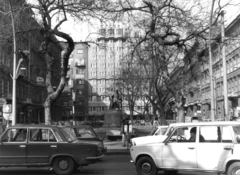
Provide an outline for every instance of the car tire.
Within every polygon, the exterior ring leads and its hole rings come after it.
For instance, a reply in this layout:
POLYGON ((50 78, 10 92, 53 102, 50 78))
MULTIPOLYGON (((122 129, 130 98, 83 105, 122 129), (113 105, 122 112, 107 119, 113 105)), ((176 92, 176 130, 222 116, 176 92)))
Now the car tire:
POLYGON ((74 171, 75 171, 81 166, 79 164, 75 164, 74 167, 74 171))
POLYGON ((56 157, 53 162, 53 168, 56 173, 56 174, 61 175, 68 175, 74 170, 75 164, 72 158, 68 157, 56 157))
POLYGON ((137 161, 136 166, 136 170, 138 174, 139 175, 156 175, 158 171, 156 166, 152 159, 149 157, 147 156, 143 156, 145 157, 142 157, 137 161))
POLYGON ((232 163, 229 167, 227 171, 227 175, 235 175, 240 174, 240 162, 234 162, 236 163, 232 163))
POLYGON ((175 174, 179 171, 175 170, 164 170, 164 173, 167 174, 175 174))

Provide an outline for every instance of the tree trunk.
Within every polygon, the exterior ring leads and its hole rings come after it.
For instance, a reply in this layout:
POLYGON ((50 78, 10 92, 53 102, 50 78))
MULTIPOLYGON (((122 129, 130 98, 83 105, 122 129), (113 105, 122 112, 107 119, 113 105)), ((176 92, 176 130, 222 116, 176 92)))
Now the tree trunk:
POLYGON ((164 108, 160 108, 159 112, 160 114, 160 125, 166 125, 166 117, 164 112, 164 108))
POLYGON ((45 124, 47 125, 51 125, 51 117, 52 119, 51 112, 51 101, 48 99, 47 98, 44 104, 45 110, 45 124))
POLYGON ((175 122, 184 122, 185 118, 184 120, 184 108, 182 107, 178 107, 177 115, 178 117, 178 121, 175 122))

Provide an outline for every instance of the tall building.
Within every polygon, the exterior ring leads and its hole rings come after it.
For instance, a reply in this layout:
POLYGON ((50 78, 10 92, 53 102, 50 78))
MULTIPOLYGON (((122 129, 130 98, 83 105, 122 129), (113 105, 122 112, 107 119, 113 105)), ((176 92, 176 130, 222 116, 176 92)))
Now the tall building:
MULTIPOLYGON (((68 82, 65 86, 65 88, 62 95, 63 101, 63 105, 64 109, 62 112, 62 120, 69 121, 73 120, 78 121, 85 121, 85 117, 88 116, 88 85, 89 87, 88 78, 88 73, 87 69, 88 61, 89 47, 88 43, 84 42, 75 42, 75 48, 71 55, 70 56, 69 61, 68 82)), ((66 43, 62 43, 63 47, 66 46, 66 43)))
MULTIPOLYGON (((27 29, 23 27, 27 27, 26 21, 36 30, 30 30, 27 32, 18 32, 16 36, 17 42, 17 49, 22 51, 26 50, 30 51, 29 60, 24 61, 20 66, 19 75, 16 81, 17 81, 17 86, 16 90, 17 98, 17 110, 16 123, 44 123, 44 109, 43 104, 47 96, 47 93, 45 85, 45 75, 46 63, 44 59, 40 53, 39 54, 39 49, 44 38, 39 31, 40 26, 39 25, 32 16, 32 12, 28 10, 20 14, 19 22, 17 26, 18 31, 25 29, 27 29)), ((0 14, 0 24, 2 21, 1 29, 1 33, 8 32, 9 35, 4 34, 5 38, 1 38, 0 49, 0 116, 1 122, 6 123, 6 120, 2 111, 2 106, 7 103, 8 104, 12 104, 12 92, 13 82, 12 78, 13 70, 13 50, 12 37, 11 18, 4 18, 2 14, 0 14), (4 30, 7 26, 10 26, 8 31, 4 30), (11 36, 9 39, 7 36, 11 36)), ((53 86, 57 86, 60 81, 61 57, 61 52, 62 48, 56 43, 50 45, 50 49, 55 60, 54 64, 53 77, 53 86)), ((53 120, 57 120, 58 116, 61 116, 61 103, 59 98, 54 104, 52 108, 53 116, 53 120)), ((8 2, 4 1, 4 10, 8 11, 8 2)), ((18 53, 17 58, 17 64, 21 57, 18 53)))
POLYGON ((110 104, 109 98, 116 89, 111 88, 111 84, 113 84, 115 75, 119 74, 118 73, 118 68, 120 68, 120 60, 128 54, 127 42, 127 38, 129 35, 129 31, 125 28, 124 28, 123 24, 117 23, 114 23, 106 25, 101 25, 101 26, 98 32, 99 36, 96 44, 91 44, 89 50, 88 73, 89 89, 88 93, 89 97, 88 102, 89 100, 89 118, 94 117, 99 119, 103 119, 104 115, 108 108, 110 104))

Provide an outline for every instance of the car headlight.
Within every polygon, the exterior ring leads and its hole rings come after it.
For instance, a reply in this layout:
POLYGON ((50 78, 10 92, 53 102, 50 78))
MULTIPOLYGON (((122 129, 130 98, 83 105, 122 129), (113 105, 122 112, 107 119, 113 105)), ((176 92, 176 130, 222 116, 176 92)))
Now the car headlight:
POLYGON ((101 142, 99 145, 98 143, 97 154, 99 156, 103 154, 103 144, 101 142))
POLYGON ((136 146, 136 143, 132 140, 130 140, 130 149, 132 146, 136 146))

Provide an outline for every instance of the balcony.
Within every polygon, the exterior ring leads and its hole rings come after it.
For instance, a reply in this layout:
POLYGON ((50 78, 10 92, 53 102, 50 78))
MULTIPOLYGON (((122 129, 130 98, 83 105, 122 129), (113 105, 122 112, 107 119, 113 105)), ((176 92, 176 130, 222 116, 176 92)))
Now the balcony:
POLYGON ((75 67, 82 68, 82 69, 86 68, 86 65, 84 59, 80 60, 75 62, 75 67))

